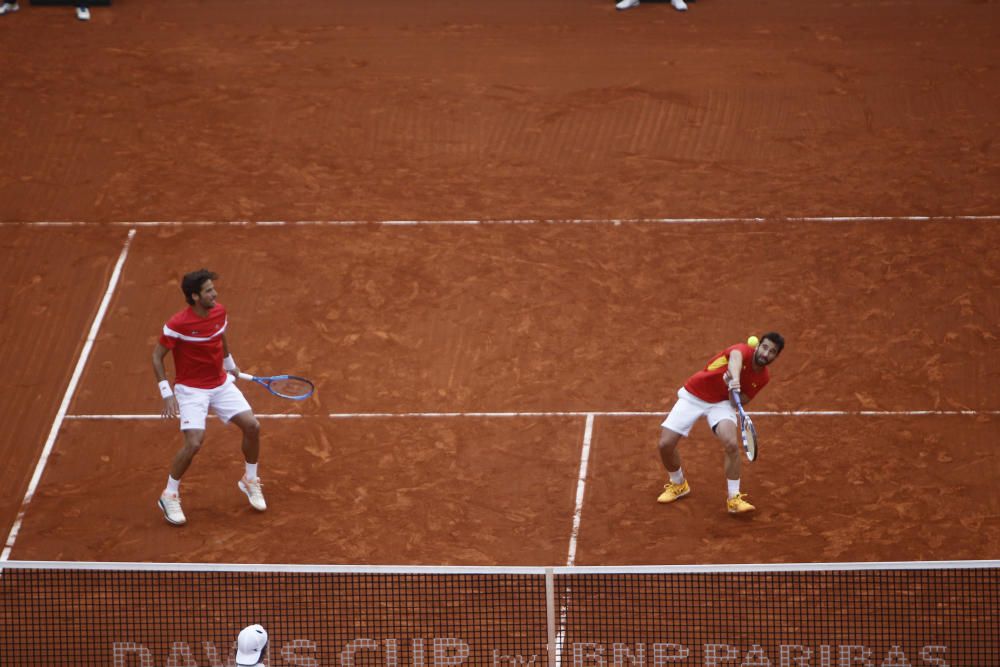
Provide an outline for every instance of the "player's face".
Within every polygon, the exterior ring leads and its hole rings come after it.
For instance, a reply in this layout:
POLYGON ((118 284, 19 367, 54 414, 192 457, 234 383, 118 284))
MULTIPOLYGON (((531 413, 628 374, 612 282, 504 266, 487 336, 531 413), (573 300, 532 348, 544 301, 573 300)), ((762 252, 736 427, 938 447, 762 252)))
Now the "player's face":
POLYGON ((779 353, 779 349, 775 343, 769 339, 763 339, 758 345, 754 354, 754 364, 760 367, 766 366, 773 362, 777 357, 779 353))
POLYGON ((215 304, 217 293, 212 280, 206 280, 202 285, 201 291, 199 293, 196 298, 196 304, 206 309, 212 308, 215 304))

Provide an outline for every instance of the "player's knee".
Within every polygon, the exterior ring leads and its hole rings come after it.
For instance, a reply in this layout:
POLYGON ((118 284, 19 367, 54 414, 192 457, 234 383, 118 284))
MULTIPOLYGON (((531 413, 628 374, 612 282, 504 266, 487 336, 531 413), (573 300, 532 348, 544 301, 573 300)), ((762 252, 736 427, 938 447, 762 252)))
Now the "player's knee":
POLYGON ((740 444, 737 440, 733 439, 727 439, 723 441, 724 451, 729 455, 739 455, 740 451, 740 444))
POLYGON ((672 451, 678 444, 680 436, 664 429, 664 430, 661 434, 658 444, 658 448, 662 451, 667 452, 672 451))
POLYGON ((260 424, 254 415, 250 415, 249 417, 241 419, 237 422, 245 436, 252 438, 258 438, 260 433, 260 424))

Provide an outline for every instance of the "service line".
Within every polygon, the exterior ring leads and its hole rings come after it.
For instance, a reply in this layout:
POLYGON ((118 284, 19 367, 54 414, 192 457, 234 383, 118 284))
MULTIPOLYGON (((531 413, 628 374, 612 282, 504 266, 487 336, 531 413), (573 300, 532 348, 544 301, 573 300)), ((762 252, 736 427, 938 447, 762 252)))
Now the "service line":
MULTIPOLYGON (((529 411, 495 412, 482 411, 470 412, 379 412, 335 413, 312 415, 294 413, 256 414, 259 419, 295 419, 314 418, 338 420, 357 419, 426 419, 449 418, 527 418, 552 417, 664 417, 669 409, 656 411, 529 411)), ((1000 416, 1000 410, 790 410, 786 411, 747 411, 748 415, 755 417, 787 416, 802 417, 825 417, 829 416, 872 417, 953 416, 1000 416)), ((161 420, 160 414, 121 413, 117 414, 87 414, 65 415, 67 420, 161 420)))

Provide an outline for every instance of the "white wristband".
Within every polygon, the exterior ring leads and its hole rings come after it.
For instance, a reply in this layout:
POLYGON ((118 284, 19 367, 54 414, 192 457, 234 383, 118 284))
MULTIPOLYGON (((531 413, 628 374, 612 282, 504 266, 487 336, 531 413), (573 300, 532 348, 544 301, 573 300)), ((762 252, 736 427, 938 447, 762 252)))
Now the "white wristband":
POLYGON ((158 385, 162 398, 166 399, 173 395, 170 385, 168 381, 164 380, 159 382, 158 385))
POLYGON ((224 357, 223 362, 223 366, 224 370, 228 371, 235 370, 237 366, 231 354, 224 357))

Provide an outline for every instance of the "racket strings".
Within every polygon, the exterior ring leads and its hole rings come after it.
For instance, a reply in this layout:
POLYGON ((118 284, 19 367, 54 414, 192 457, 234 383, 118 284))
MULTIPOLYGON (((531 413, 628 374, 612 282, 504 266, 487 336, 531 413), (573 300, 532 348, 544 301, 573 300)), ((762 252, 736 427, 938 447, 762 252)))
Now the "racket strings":
POLYGON ((313 392, 313 386, 309 381, 299 378, 285 378, 283 379, 273 380, 270 384, 270 389, 274 392, 280 395, 290 397, 300 397, 307 396, 313 392))
POLYGON ((757 439, 756 432, 753 425, 748 418, 743 420, 741 425, 742 437, 747 456, 750 461, 756 460, 757 454, 757 439))

